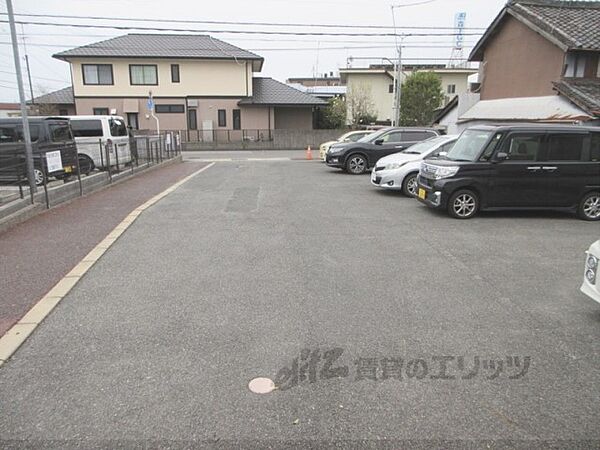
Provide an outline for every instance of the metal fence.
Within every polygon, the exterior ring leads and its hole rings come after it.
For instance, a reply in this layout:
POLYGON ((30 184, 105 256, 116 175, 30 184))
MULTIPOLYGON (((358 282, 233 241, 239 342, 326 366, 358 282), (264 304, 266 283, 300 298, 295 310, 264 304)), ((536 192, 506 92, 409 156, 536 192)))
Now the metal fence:
POLYGON ((232 130, 209 129, 205 130, 179 130, 170 132, 181 136, 182 143, 226 144, 233 143, 241 143, 268 142, 273 141, 273 130, 267 129, 254 129, 232 130))
POLYGON ((32 204, 41 197, 47 208, 51 207, 53 202, 52 189, 58 186, 69 184, 78 191, 79 196, 84 195, 87 186, 94 186, 97 177, 99 183, 105 181, 107 175, 109 184, 117 177, 160 163, 180 155, 182 138, 178 132, 163 132, 159 135, 155 134, 131 136, 129 142, 129 154, 119 151, 118 147, 112 142, 99 140, 96 154, 100 160, 100 164, 94 164, 95 168, 87 167, 82 167, 86 159, 79 154, 76 165, 76 169, 72 174, 64 173, 55 177, 48 173, 48 164, 45 152, 35 155, 36 182, 38 189, 37 195, 29 189, 25 156, 25 150, 17 152, 5 153, 0 147, 0 207, 15 199, 23 199, 28 195, 32 204), (107 174, 103 178, 101 174, 107 174))

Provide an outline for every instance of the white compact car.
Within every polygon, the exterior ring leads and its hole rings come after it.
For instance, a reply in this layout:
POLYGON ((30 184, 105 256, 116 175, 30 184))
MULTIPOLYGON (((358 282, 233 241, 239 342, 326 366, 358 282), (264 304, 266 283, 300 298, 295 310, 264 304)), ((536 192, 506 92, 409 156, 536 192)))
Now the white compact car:
POLYGON ((592 244, 586 253, 585 267, 584 272, 584 280, 580 290, 594 300, 600 303, 600 277, 598 273, 600 270, 600 240, 599 240, 592 244))
POLYGON ((400 190, 407 196, 415 197, 417 192, 417 177, 420 167, 421 161, 426 158, 436 156, 443 152, 447 152, 454 144, 458 137, 457 135, 446 135, 432 138, 416 144, 401 152, 387 156, 378 160, 371 174, 371 181, 373 185, 381 188, 393 190, 400 190))

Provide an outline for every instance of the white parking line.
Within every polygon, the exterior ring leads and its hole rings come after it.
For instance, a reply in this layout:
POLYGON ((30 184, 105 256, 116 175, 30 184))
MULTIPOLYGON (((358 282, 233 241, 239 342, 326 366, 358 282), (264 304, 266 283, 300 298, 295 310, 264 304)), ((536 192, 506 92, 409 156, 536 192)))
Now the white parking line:
POLYGON ((0 338, 0 366, 7 361, 27 338, 79 281, 85 274, 116 241, 139 216, 145 210, 197 175, 213 166, 213 162, 177 182, 153 197, 135 209, 120 223, 66 275, 41 299, 10 329, 0 338))
POLYGON ((233 162, 256 161, 291 161, 293 158, 279 157, 273 157, 271 158, 206 158, 202 159, 190 158, 189 161, 200 162, 233 162))

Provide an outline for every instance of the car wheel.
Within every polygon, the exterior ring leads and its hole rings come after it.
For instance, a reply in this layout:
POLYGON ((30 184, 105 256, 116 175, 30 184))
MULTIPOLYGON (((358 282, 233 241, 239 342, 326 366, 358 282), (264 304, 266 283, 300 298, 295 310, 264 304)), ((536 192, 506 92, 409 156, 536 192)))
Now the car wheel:
POLYGON ((417 179, 418 173, 411 173, 406 176, 403 181, 402 190, 403 194, 409 197, 417 197, 417 192, 418 186, 417 179))
POLYGON ((36 186, 40 186, 44 184, 45 179, 45 175, 41 168, 37 168, 39 167, 34 167, 34 172, 33 170, 34 176, 34 181, 36 186))
POLYGON ((578 215, 581 219, 589 221, 596 221, 600 220, 600 192, 592 192, 585 195, 582 199, 579 205, 578 210, 578 215))
POLYGON ((349 157, 346 164, 346 168, 347 172, 355 175, 359 175, 365 173, 368 167, 367 159, 363 156, 358 154, 354 154, 349 157))
POLYGON ((479 200, 477 195, 473 191, 467 190, 460 190, 451 195, 448 204, 448 211, 451 216, 458 219, 468 219, 474 217, 478 211, 479 207, 479 200))
POLYGON ((94 164, 92 159, 88 156, 84 154, 78 154, 79 166, 80 174, 86 175, 86 176, 90 174, 94 169, 94 164))

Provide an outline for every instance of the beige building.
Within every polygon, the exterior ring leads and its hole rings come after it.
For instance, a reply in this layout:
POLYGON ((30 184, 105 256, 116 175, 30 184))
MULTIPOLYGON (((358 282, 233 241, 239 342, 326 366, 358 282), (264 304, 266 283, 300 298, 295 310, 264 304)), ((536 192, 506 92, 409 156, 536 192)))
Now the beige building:
MULTIPOLYGON (((340 69, 340 76, 342 81, 347 87, 348 96, 354 91, 360 91, 371 97, 377 117, 377 123, 390 123, 393 116, 394 96, 394 68, 389 65, 372 65, 367 68, 352 68, 340 69)), ((421 70, 433 71, 440 76, 445 97, 445 103, 451 101, 455 96, 469 91, 469 76, 476 74, 478 70, 461 68, 447 68, 443 66, 404 66, 401 76, 402 81, 413 72, 421 70)))
POLYGON ((275 80, 254 76, 262 70, 264 60, 260 56, 208 36, 183 35, 129 34, 115 38, 58 53, 53 57, 69 62, 73 81, 72 92, 76 114, 89 115, 115 114, 125 117, 132 128, 144 130, 156 130, 156 123, 148 106, 150 95, 154 104, 154 114, 159 120, 160 129, 205 132, 209 134, 247 130, 271 130, 277 128, 312 129, 314 108, 325 105, 323 101, 298 91, 275 80))

